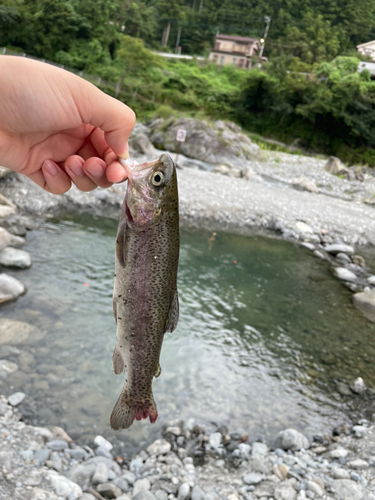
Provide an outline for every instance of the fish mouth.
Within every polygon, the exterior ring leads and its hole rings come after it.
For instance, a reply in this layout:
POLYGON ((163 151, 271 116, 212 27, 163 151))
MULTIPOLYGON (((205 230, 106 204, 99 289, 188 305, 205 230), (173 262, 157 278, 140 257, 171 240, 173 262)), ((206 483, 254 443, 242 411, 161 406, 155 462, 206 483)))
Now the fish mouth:
POLYGON ((134 180, 146 177, 148 173, 154 164, 154 162, 148 162, 141 164, 139 164, 135 161, 129 158, 125 160, 118 157, 118 159, 122 166, 124 167, 128 177, 128 182, 129 180, 131 184, 134 180))

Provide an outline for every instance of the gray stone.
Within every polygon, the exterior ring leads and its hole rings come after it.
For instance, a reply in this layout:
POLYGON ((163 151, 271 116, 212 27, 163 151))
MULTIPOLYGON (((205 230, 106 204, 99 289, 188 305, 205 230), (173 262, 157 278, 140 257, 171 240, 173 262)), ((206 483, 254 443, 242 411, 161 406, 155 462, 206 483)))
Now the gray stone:
POLYGON ((82 490, 79 485, 73 482, 64 476, 61 475, 54 471, 50 471, 47 476, 51 483, 51 484, 57 495, 70 500, 76 500, 80 498, 83 494, 82 490))
POLYGON ((129 471, 126 471, 120 476, 131 485, 133 485, 136 479, 136 477, 134 473, 129 471))
POLYGON ((249 458, 251 450, 251 445, 250 445, 246 443, 241 443, 238 445, 239 455, 240 457, 245 459, 249 458))
POLYGON ((0 251, 1 251, 11 244, 11 233, 8 232, 5 228, 1 227, 0 228, 0 251))
POLYGON ((187 499, 189 496, 190 492, 190 488, 189 484, 185 482, 181 484, 178 490, 178 500, 187 500, 187 499))
POLYGON ((359 309, 368 320, 375 322, 375 288, 370 290, 353 294, 352 298, 354 306, 359 309))
POLYGON ((264 478, 264 475, 259 473, 251 472, 249 473, 248 473, 243 476, 243 480, 245 484, 251 485, 260 483, 264 478))
POLYGON ((355 437, 360 438, 361 438, 366 434, 368 430, 367 428, 363 426, 357 425, 358 426, 353 426, 353 429, 352 429, 355 435, 355 437))
POLYGON ((336 255, 340 253, 344 253, 350 256, 354 254, 354 249, 353 247, 349 245, 336 243, 337 244, 330 244, 325 246, 325 251, 333 255, 336 255))
POLYGON ((1 376, 6 377, 10 374, 18 370, 18 367, 16 363, 6 360, 2 360, 4 359, 0 360, 0 378, 1 376))
POLYGON ((303 190, 315 193, 318 193, 318 189, 315 183, 315 182, 308 178, 304 177, 300 177, 300 178, 295 179, 293 185, 296 189, 303 190))
POLYGON ((156 500, 156 498, 154 494, 150 491, 146 490, 141 490, 141 491, 136 494, 138 495, 133 496, 133 500, 156 500))
POLYGON ((52 440, 48 442, 47 443, 47 447, 54 451, 60 451, 64 450, 69 447, 67 442, 63 440, 59 440, 55 439, 57 440, 52 440))
POLYGON ((344 265, 346 264, 350 264, 351 262, 351 258, 346 254, 342 252, 340 252, 336 254, 336 259, 339 263, 344 265))
POLYGON ((296 490, 295 490, 291 484, 285 483, 283 484, 278 484, 276 487, 274 492, 274 496, 275 500, 292 500, 296 498, 297 494, 296 490))
POLYGON ((143 464, 143 459, 140 457, 135 457, 137 458, 132 459, 130 463, 129 468, 131 472, 137 471, 143 464))
POLYGON ((295 223, 295 228, 297 232, 305 235, 308 234, 313 234, 313 231, 311 227, 307 224, 301 221, 297 221, 296 225, 295 223))
POLYGON ((356 393, 359 394, 361 394, 366 391, 366 386, 362 378, 363 377, 358 377, 358 378, 354 380, 350 386, 351 390, 356 393))
POLYGON ((347 167, 343 164, 339 158, 332 156, 330 156, 324 168, 327 172, 334 175, 346 174, 350 173, 347 167))
POLYGON ((103 437, 99 435, 97 436, 96 436, 94 440, 94 444, 99 447, 100 446, 105 448, 110 451, 113 449, 113 445, 107 440, 103 437))
POLYGON ((81 496, 80 500, 96 500, 96 497, 95 497, 89 493, 83 493, 82 498, 81 496))
POLYGON ((68 454, 69 454, 71 458, 78 461, 87 458, 88 455, 86 451, 81 448, 75 448, 73 449, 68 449, 66 450, 68 454))
POLYGON ((155 442, 148 446, 147 451, 150 455, 156 455, 156 456, 160 455, 164 455, 170 452, 171 450, 171 444, 167 441, 164 439, 157 439, 155 442))
MULTIPOLYGON (((130 490, 130 489, 129 485, 127 481, 121 477, 117 477, 113 479, 113 483, 117 486, 123 491, 126 492, 130 490)), ((109 471, 110 473, 114 471, 109 471)))
POLYGON ((60 472, 62 469, 62 459, 57 451, 53 451, 50 456, 50 458, 48 462, 51 462, 51 466, 57 471, 60 472))
POLYGON ((24 286, 20 281, 13 277, 7 274, 3 273, 0 276, 0 303, 10 300, 13 300, 25 293, 26 290, 24 286))
POLYGON ((266 444, 258 442, 254 442, 252 445, 252 452, 251 452, 253 456, 256 455, 267 455, 268 451, 268 447, 266 444))
POLYGON ((220 432, 216 432, 209 435, 208 441, 210 448, 217 452, 218 452, 222 444, 222 435, 220 432))
POLYGON ((102 446, 98 446, 95 450, 95 454, 98 456, 107 457, 105 458, 113 459, 113 457, 111 453, 108 449, 108 448, 102 446))
POLYGON ((311 251, 315 250, 315 248, 314 244, 306 242, 302 242, 304 243, 301 243, 301 247, 303 247, 311 251))
POLYGON ((15 407, 22 403, 26 395, 22 392, 16 392, 8 397, 8 401, 11 406, 15 407))
POLYGON ((347 467, 357 470, 365 469, 369 467, 369 463, 366 461, 359 458, 358 458, 346 463, 347 467))
POLYGON ((27 268, 31 266, 31 259, 30 255, 26 251, 18 249, 12 247, 8 247, 3 249, 0 253, 0 265, 7 267, 14 267, 23 269, 27 268))
POLYGON ((270 474, 272 470, 272 466, 269 457, 265 457, 260 455, 255 455, 257 456, 251 456, 249 460, 249 467, 252 471, 257 472, 264 474, 270 474))
POLYGON ((259 498, 265 497, 266 498, 271 498, 274 496, 275 484, 270 482, 263 482, 258 485, 257 485, 253 491, 253 495, 259 498))
POLYGON ((113 499, 121 496, 122 495, 122 491, 115 485, 111 483, 106 483, 102 484, 97 485, 97 491, 102 495, 106 497, 108 497, 108 499, 113 499))
POLYGON ((18 345, 24 343, 29 343, 36 342, 44 338, 45 334, 37 328, 27 323, 19 321, 10 320, 6 318, 0 318, 0 345, 18 345))
POLYGON ((310 480, 306 482, 307 490, 314 492, 316 496, 321 497, 323 496, 325 492, 324 487, 322 487, 322 484, 318 484, 317 482, 313 480, 310 480))
POLYGON ((143 490, 147 490, 146 491, 150 490, 151 486, 151 484, 148 478, 143 478, 135 481, 133 487, 133 496, 137 495, 137 493, 143 490))
POLYGON ((104 463, 98 463, 94 474, 92 478, 92 482, 94 485, 106 483, 108 482, 108 473, 109 471, 107 465, 104 463))
POLYGON ((140 153, 152 156, 155 156, 155 148, 146 134, 140 132, 135 135, 132 134, 128 141, 129 147, 140 153))
POLYGON ((358 483, 352 480, 348 479, 337 479, 332 481, 331 485, 331 489, 337 496, 339 500, 344 500, 348 499, 353 500, 365 500, 369 499, 369 496, 365 489, 358 483))
POLYGON ((260 149, 256 144, 253 144, 247 136, 227 127, 224 131, 215 129, 206 122, 192 118, 178 118, 172 117, 165 121, 161 119, 154 120, 148 125, 151 130, 150 139, 153 144, 157 148, 175 152, 178 146, 182 154, 190 158, 196 159, 213 164, 223 164, 240 168, 246 167, 247 160, 259 155, 260 149), (187 133, 185 142, 178 144, 176 141, 176 134, 178 129, 185 129, 187 133))
POLYGON ((289 428, 283 431, 279 432, 274 444, 274 448, 280 448, 286 450, 297 451, 303 449, 309 449, 309 440, 305 435, 294 429, 289 428))
POLYGON ((351 271, 343 267, 334 267, 332 270, 334 275, 339 279, 345 281, 353 282, 357 281, 357 276, 351 271))
POLYGON ((317 258, 321 260, 326 260, 326 255, 320 250, 316 250, 318 249, 314 250, 313 255, 317 258))
POLYGON ((42 466, 48 460, 51 453, 51 451, 50 449, 46 447, 43 447, 35 451, 34 455, 34 459, 37 460, 42 466))
POLYGON ((12 215, 16 213, 15 209, 9 206, 3 205, 0 204, 0 218, 7 218, 11 215, 12 215))
POLYGON ((350 478, 350 474, 348 470, 338 467, 334 467, 332 470, 332 477, 335 479, 348 479, 350 478))
MULTIPOLYGON (((191 494, 191 500, 205 500, 205 495, 204 491, 197 485, 194 485, 191 494)), ((159 499, 162 500, 164 499, 159 499)))
POLYGON ((348 450, 340 446, 330 451, 329 454, 330 457, 335 459, 344 458, 348 455, 348 450))
POLYGON ((352 394, 348 385, 342 382, 339 382, 337 385, 337 389, 340 394, 344 396, 349 396, 352 394))
POLYGON ((122 494, 121 496, 117 497, 117 500, 131 500, 131 495, 129 494, 122 494))
MULTIPOLYGON (((156 489, 158 490, 154 491, 154 494, 157 500, 168 500, 168 494, 165 490, 161 489, 156 489)), ((204 500, 204 496, 202 499, 198 499, 200 500, 204 500)))

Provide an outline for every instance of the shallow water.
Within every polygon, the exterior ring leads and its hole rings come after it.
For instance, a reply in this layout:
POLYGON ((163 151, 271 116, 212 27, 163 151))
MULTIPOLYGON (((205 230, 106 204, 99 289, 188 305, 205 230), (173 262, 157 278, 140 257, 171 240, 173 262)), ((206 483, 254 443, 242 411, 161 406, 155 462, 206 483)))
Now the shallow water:
MULTIPOLYGON (((158 422, 152 426, 147 422, 136 422, 131 428, 115 435, 130 446, 138 446, 155 437, 166 419, 191 417, 210 426, 225 424, 233 431, 245 432, 253 438, 271 439, 281 429, 290 425, 310 433, 325 431, 333 424, 345 420, 360 399, 353 396, 342 397, 336 392, 337 382, 350 381, 361 374, 370 387, 375 387, 373 364, 375 357, 374 326, 351 306, 350 292, 332 277, 326 263, 312 259, 309 252, 286 242, 257 237, 248 238, 218 233, 214 240, 208 232, 183 232, 179 274, 180 320, 177 331, 166 335, 161 356, 162 375, 152 383, 159 412, 158 422)), ((19 364, 20 370, 10 375, 0 388, 6 395, 21 389, 29 397, 20 408, 31 422, 64 426, 76 439, 89 440, 98 433, 113 438, 108 422, 112 408, 122 388, 124 377, 114 375, 111 370, 111 358, 115 340, 115 326, 112 313, 113 251, 116 221, 84 215, 71 220, 51 220, 29 234, 27 249, 32 255, 33 265, 29 270, 10 272, 25 283, 29 290, 24 297, 1 308, 2 317, 27 321, 47 332, 44 340, 30 347, 17 346, 20 352, 3 346, 0 355, 19 364), (24 356, 25 351, 34 355, 35 363, 24 356)))

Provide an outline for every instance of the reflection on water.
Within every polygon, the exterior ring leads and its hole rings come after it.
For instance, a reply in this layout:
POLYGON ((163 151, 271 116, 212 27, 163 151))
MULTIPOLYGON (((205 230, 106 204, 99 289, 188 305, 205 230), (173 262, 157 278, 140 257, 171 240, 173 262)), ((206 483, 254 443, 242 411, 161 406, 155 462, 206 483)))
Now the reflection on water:
MULTIPOLYGON (((332 278, 326 264, 312 259, 309 253, 288 243, 256 237, 250 238, 221 234, 182 232, 179 279, 180 321, 177 331, 166 335, 161 356, 162 375, 152 384, 160 418, 155 426, 141 421, 116 436, 130 444, 153 438, 167 419, 195 417, 199 422, 226 424, 233 431, 245 431, 252 437, 271 438, 280 429, 291 425, 311 433, 324 430, 338 420, 342 421, 353 402, 353 397, 342 398, 337 392, 337 383, 362 375, 369 386, 375 387, 375 374, 373 370, 375 325, 368 322, 351 305, 350 292, 332 278)), ((1 308, 2 317, 26 321, 48 332, 44 340, 33 346, 1 347, 0 356, 16 362, 20 369, 9 376, 0 389, 8 394, 20 389, 30 397, 23 410, 32 422, 63 425, 75 438, 90 439, 99 432, 111 438, 114 434, 109 427, 109 415, 123 385, 124 377, 111 374, 111 357, 115 340, 115 326, 112 314, 113 252, 116 221, 82 216, 73 220, 50 221, 28 236, 28 250, 34 259, 31 270, 11 273, 23 281, 29 290, 27 295, 1 308)))

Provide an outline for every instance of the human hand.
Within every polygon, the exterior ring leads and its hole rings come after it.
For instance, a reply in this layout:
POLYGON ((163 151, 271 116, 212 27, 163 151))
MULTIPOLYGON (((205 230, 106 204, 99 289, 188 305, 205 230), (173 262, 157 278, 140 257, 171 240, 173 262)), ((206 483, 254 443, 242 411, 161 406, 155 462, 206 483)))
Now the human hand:
POLYGON ((98 186, 106 188, 115 182, 121 182, 127 178, 125 170, 118 161, 117 157, 128 158, 128 148, 127 141, 135 123, 135 114, 129 107, 104 93, 90 83, 69 72, 47 64, 18 57, 0 56, 0 164, 17 172, 24 174, 44 189, 55 194, 61 194, 69 190, 72 181, 81 191, 90 191, 98 186))

